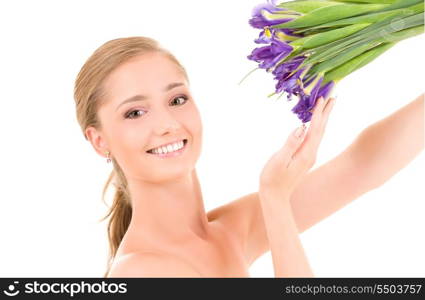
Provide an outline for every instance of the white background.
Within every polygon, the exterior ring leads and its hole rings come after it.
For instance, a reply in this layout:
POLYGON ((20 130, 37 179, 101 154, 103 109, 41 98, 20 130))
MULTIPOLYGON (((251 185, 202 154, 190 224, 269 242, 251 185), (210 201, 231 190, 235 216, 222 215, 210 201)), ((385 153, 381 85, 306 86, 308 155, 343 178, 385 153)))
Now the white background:
MULTIPOLYGON (((200 111, 204 127, 204 145, 197 168, 207 211, 256 190, 261 169, 270 156, 281 147, 288 134, 301 123, 290 110, 296 102, 287 102, 285 96, 276 101, 266 96, 275 90, 272 76, 263 70, 255 71, 239 86, 240 79, 257 65, 245 58, 256 45, 253 41, 260 31, 248 25, 251 9, 262 1, 1 1, 0 8, 1 45, 0 50, 0 124, 1 136, 0 159, 0 276, 98 277, 104 274, 108 248, 105 221, 99 222, 108 209, 101 201, 101 191, 111 169, 84 138, 75 117, 73 86, 76 75, 85 61, 98 46, 114 38, 140 35, 154 38, 176 55, 189 73, 192 91, 200 111)), ((413 162, 399 172, 380 188, 369 192, 300 235, 315 275, 319 277, 390 277, 425 276, 425 201, 423 185, 425 156, 422 152, 413 162)), ((331 159, 346 148, 362 129, 395 111, 418 96, 424 89, 423 70, 424 37, 420 36, 401 42, 369 65, 346 78, 335 90, 338 101, 331 115, 318 155, 316 167, 331 159)), ((251 277, 273 277, 271 255, 268 251, 250 269, 251 277)))

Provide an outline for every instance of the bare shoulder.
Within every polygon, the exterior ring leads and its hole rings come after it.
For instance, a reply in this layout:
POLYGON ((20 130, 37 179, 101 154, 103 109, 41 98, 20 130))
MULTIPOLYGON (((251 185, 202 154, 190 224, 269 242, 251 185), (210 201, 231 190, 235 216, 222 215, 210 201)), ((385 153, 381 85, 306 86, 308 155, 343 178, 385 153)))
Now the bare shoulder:
POLYGON ((250 232, 250 226, 253 224, 252 221, 257 218, 262 216, 257 213, 262 211, 258 198, 258 193, 252 192, 231 201, 208 212, 208 220, 217 220, 221 222, 230 234, 231 232, 236 239, 236 240, 244 246, 246 246, 246 239, 250 232))
POLYGON ((160 253, 146 252, 138 252, 126 254, 119 258, 112 266, 108 277, 201 277, 201 274, 190 265, 182 260, 176 258, 170 255, 160 253))
POLYGON ((209 212, 209 218, 214 219, 219 219, 242 247, 246 261, 249 266, 253 264, 256 260, 270 249, 260 201, 259 198, 258 192, 251 192, 232 201, 209 212))

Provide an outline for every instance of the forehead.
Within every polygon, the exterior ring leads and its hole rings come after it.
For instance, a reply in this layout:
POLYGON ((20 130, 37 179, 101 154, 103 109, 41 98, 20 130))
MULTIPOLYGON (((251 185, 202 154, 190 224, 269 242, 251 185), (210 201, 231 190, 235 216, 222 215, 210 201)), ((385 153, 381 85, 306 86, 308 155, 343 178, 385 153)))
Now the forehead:
POLYGON ((118 101, 127 96, 131 96, 138 93, 151 94, 161 92, 166 84, 173 82, 183 82, 187 85, 187 82, 184 75, 177 65, 163 54, 159 53, 148 53, 133 58, 118 66, 104 81, 104 88, 106 93, 112 101, 118 101))

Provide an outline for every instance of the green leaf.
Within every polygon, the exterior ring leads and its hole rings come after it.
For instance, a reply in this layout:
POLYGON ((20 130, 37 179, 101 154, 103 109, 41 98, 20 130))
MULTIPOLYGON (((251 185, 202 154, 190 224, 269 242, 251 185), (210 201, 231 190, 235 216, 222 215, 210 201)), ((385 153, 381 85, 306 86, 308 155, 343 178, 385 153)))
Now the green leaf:
POLYGON ((383 20, 386 18, 391 17, 396 15, 400 15, 404 17, 422 12, 424 11, 424 2, 417 4, 410 7, 405 8, 401 8, 389 11, 384 12, 372 13, 360 16, 352 17, 339 20, 322 24, 317 26, 302 29, 294 32, 298 34, 304 32, 307 34, 309 33, 305 31, 313 30, 317 30, 326 27, 330 27, 363 23, 375 23, 383 20))
POLYGON ((348 61, 366 51, 380 44, 381 42, 371 41, 366 43, 365 43, 356 47, 352 47, 342 52, 335 56, 330 60, 326 60, 313 66, 310 70, 311 74, 322 72, 326 72, 348 61))
POLYGON ((378 46, 371 49, 345 63, 340 65, 326 73, 323 80, 323 84, 333 80, 334 81, 338 81, 340 80, 349 74, 362 67, 369 63, 393 46, 398 42, 405 39, 424 33, 424 25, 417 26, 407 29, 393 33, 385 37, 381 38, 382 43, 378 46))
POLYGON ((382 35, 383 36, 376 40, 378 41, 385 42, 398 42, 405 39, 424 33, 424 26, 422 21, 422 25, 416 26, 402 30, 395 32, 382 35))
POLYGON ((416 4, 421 3, 424 1, 422 0, 397 0, 397 1, 383 9, 380 11, 385 11, 392 10, 396 9, 401 8, 412 6, 416 4))
POLYGON ((291 21, 281 24, 270 26, 273 28, 299 28, 317 25, 332 21, 363 14, 364 13, 375 11, 383 8, 389 5, 384 4, 342 4, 331 6, 318 8, 305 15, 299 17, 291 21))
POLYGON ((303 63, 303 65, 320 62, 331 58, 347 48, 360 45, 368 41, 382 37, 382 34, 387 34, 423 24, 424 21, 422 13, 414 15, 403 18, 391 18, 371 25, 360 31, 340 40, 309 50, 304 51, 301 55, 305 55, 309 56, 303 63), (398 28, 397 24, 394 20, 398 21, 400 25, 403 25, 403 28, 398 28))
POLYGON ((341 2, 354 2, 363 3, 380 4, 391 4, 397 1, 398 0, 334 0, 332 1, 341 2))
POLYGON ((395 43, 401 40, 423 33, 424 26, 420 25, 406 29, 396 32, 386 34, 377 39, 374 39, 365 43, 366 44, 351 47, 348 51, 345 51, 337 56, 331 60, 327 60, 317 65, 310 69, 311 72, 326 72, 336 67, 341 64, 346 62, 350 56, 355 57, 356 55, 352 56, 353 54, 358 53, 357 55, 365 51, 361 50, 367 50, 371 48, 367 46, 375 47, 377 45, 384 43, 395 43))
POLYGON ((370 25, 368 22, 364 24, 355 24, 341 28, 328 31, 307 36, 296 40, 289 44, 294 47, 298 46, 303 49, 307 49, 314 48, 319 46, 342 38, 350 35, 370 25))
POLYGON ((282 8, 284 8, 292 11, 296 11, 302 13, 308 13, 311 11, 321 7, 325 7, 335 5, 341 5, 341 3, 331 1, 305 0, 303 1, 296 1, 284 2, 277 5, 277 7, 282 8))
POLYGON ((353 72, 369 63, 396 44, 397 43, 384 43, 367 51, 345 63, 333 69, 326 73, 325 72, 324 78, 322 84, 324 84, 330 81, 334 81, 336 82, 340 80, 353 72))

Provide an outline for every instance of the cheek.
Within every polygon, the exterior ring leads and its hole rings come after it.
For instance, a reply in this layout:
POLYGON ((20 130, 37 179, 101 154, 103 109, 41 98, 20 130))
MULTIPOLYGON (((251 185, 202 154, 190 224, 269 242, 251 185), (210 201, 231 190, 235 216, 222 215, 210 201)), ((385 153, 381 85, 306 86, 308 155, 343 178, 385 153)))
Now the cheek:
POLYGON ((202 133, 203 129, 201 117, 199 112, 195 106, 192 106, 192 109, 186 112, 183 117, 184 122, 185 126, 190 132, 190 134, 192 134, 194 139, 197 139, 202 138, 202 133))
POLYGON ((202 120, 199 112, 197 109, 193 109, 190 114, 185 117, 185 126, 189 132, 189 133, 192 137, 193 146, 193 150, 197 153, 197 156, 199 156, 201 151, 202 145, 203 129, 202 120))
POLYGON ((119 126, 115 126, 113 130, 114 134, 113 138, 114 142, 114 150, 115 148, 117 158, 122 161, 130 161, 134 159, 138 154, 139 156, 146 147, 147 138, 144 134, 144 130, 142 130, 133 124, 124 124, 119 126))

